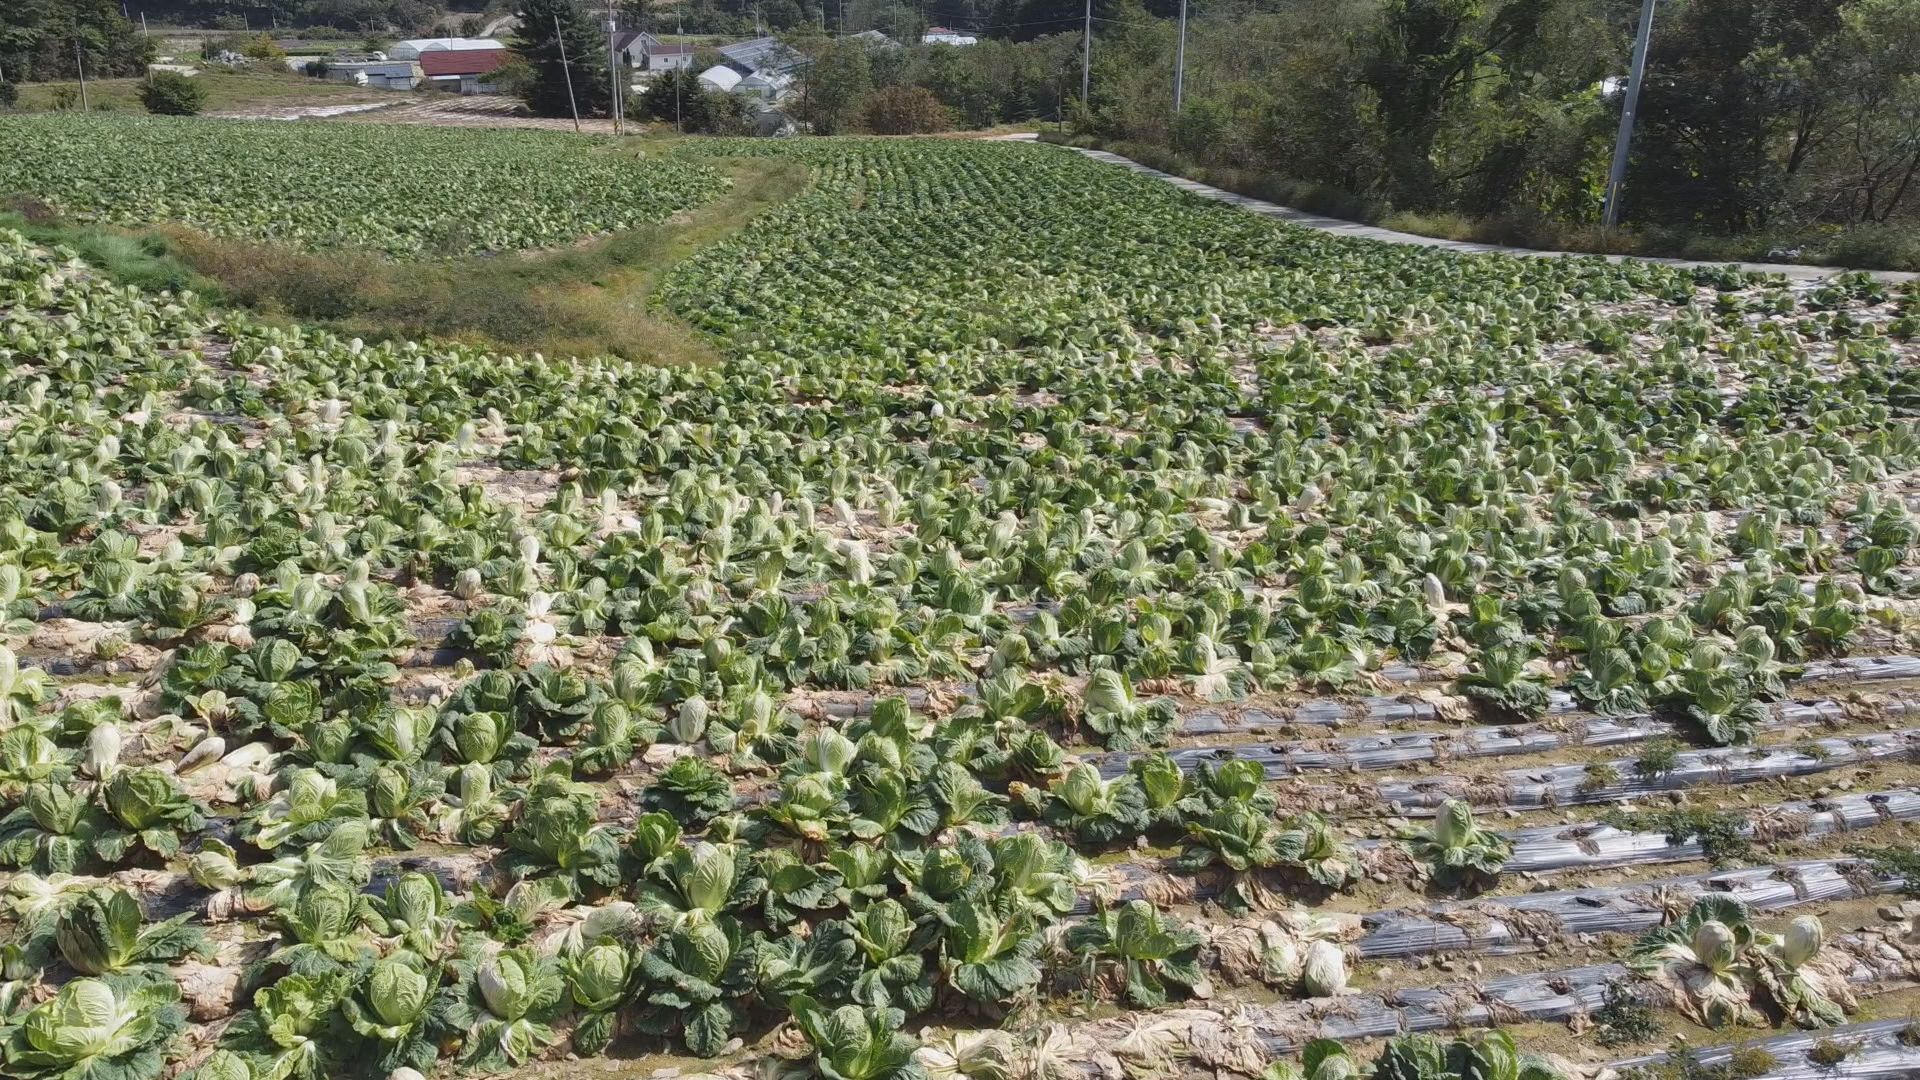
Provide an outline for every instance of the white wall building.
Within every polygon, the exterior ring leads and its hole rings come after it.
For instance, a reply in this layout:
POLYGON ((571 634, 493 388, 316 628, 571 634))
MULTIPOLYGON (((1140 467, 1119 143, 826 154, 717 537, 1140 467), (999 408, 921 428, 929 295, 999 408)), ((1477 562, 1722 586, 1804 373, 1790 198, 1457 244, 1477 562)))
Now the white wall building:
POLYGON ((923 35, 922 42, 929 45, 938 44, 960 46, 970 46, 978 43, 977 36, 960 33, 951 29, 942 27, 930 27, 923 35))
POLYGON ((388 57, 393 60, 415 61, 424 53, 436 51, 487 50, 501 50, 506 47, 497 40, 481 38, 474 39, 462 38, 423 38, 406 40, 395 43, 388 52, 388 57))

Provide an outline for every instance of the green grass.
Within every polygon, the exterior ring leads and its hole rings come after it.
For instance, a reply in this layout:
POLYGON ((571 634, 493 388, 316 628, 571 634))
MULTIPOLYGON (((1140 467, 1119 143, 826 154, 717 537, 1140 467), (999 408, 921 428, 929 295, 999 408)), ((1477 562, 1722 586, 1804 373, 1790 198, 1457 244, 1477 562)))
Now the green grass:
POLYGON ((0 212, 0 229, 16 230, 39 244, 67 246, 118 283, 137 286, 145 290, 199 291, 218 290, 217 284, 203 277, 177 257, 166 238, 159 236, 142 236, 108 226, 77 225, 52 221, 31 209, 10 208, 0 212))
MULTIPOLYGON (((216 112, 259 106, 295 103, 340 104, 386 100, 404 100, 400 95, 379 93, 341 83, 316 79, 288 72, 230 71, 200 65, 195 59, 184 61, 201 69, 194 79, 209 91, 203 111, 216 112)), ((88 80, 86 90, 89 104, 93 107, 129 111, 143 111, 138 95, 143 80, 136 78, 88 80)), ((77 107, 80 86, 77 81, 21 84, 19 111, 48 111, 64 107, 77 107), (63 104, 71 94, 74 106, 63 104)))

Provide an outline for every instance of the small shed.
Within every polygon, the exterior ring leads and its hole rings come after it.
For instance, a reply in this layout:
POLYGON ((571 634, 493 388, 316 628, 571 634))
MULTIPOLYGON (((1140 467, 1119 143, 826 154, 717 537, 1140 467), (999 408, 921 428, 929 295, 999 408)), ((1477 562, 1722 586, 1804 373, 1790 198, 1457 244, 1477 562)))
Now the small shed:
POLYGON ((923 35, 922 44, 934 45, 970 46, 978 43, 977 36, 966 34, 944 27, 929 27, 923 35))
POLYGON ((730 67, 724 64, 712 66, 697 77, 700 83, 710 89, 722 92, 731 92, 742 80, 742 74, 730 67))
POLYGON ((410 91, 416 88, 424 78, 421 66, 413 61, 389 61, 377 61, 334 63, 327 68, 326 76, 329 80, 349 83, 374 89, 410 91))

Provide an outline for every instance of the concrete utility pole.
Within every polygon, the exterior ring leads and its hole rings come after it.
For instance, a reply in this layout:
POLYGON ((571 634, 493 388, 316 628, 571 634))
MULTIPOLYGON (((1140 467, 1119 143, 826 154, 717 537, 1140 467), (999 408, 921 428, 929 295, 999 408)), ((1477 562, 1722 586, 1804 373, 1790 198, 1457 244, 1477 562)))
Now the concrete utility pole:
POLYGON ((1179 20, 1179 37, 1176 56, 1176 64, 1173 106, 1176 118, 1181 112, 1183 100, 1186 33, 1187 29, 1187 20, 1188 0, 1181 0, 1179 20))
POLYGON ((90 104, 88 100, 85 70, 81 46, 77 38, 74 43, 76 58, 76 63, 80 86, 81 104, 84 111, 90 111, 90 104))
MULTIPOLYGON (((681 103, 682 86, 684 81, 684 74, 691 72, 691 64, 683 68, 675 67, 671 73, 674 80, 676 134, 683 134, 681 103)), ((676 12, 676 37, 684 39, 683 14, 676 12)), ((678 43, 684 47, 684 40, 678 43)))
POLYGON ((562 67, 576 134, 580 131, 580 123, 578 109, 571 82, 570 67, 568 63, 560 21, 556 12, 554 22, 562 67))
POLYGON ((613 121, 615 134, 623 134, 623 95, 621 86, 622 80, 620 72, 619 53, 615 43, 617 24, 613 0, 608 0, 607 17, 608 52, 610 88, 610 115, 613 121))
POLYGON ((1082 102, 1084 107, 1088 97, 1090 86, 1091 30, 1091 22, 1092 0, 1086 1, 1083 37, 1082 102))
POLYGON ((1633 50, 1629 80, 1625 89, 1622 113, 1604 198, 1603 225, 1609 229, 1617 226, 1620 219, 1620 199, 1628 163, 1639 98, 1644 81, 1652 27, 1657 0, 1644 0, 1633 50))

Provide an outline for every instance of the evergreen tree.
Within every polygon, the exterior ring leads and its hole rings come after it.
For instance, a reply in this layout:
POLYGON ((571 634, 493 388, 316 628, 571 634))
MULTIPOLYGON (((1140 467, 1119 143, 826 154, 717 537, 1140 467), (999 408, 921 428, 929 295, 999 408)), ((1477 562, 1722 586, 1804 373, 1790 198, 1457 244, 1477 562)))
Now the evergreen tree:
POLYGON ((581 115, 606 115, 610 92, 607 63, 608 42, 601 19, 576 0, 519 0, 516 6, 519 23, 514 50, 527 66, 528 76, 520 88, 521 97, 535 114, 550 117, 570 117, 568 77, 581 115))
POLYGON ((119 5, 111 0, 0 0, 0 68, 7 82, 25 82, 77 78, 76 45, 85 62, 89 78, 125 77, 143 74, 155 48, 120 12, 119 5))

